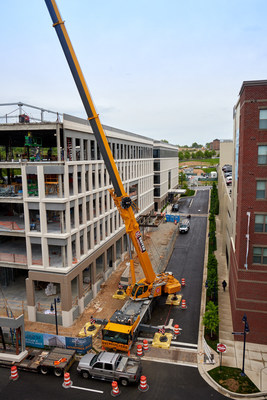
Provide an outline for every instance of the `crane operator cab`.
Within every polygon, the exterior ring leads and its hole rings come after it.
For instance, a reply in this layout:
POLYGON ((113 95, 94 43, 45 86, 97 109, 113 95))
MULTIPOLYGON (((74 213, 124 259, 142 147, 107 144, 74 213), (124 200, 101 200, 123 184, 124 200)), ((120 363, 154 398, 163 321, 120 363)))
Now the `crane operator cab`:
POLYGON ((132 299, 137 300, 143 300, 148 298, 160 296, 162 293, 162 289, 161 291, 162 286, 157 286, 154 292, 153 288, 152 290, 153 284, 149 285, 147 283, 139 282, 138 282, 130 289, 130 293, 127 293, 132 299))

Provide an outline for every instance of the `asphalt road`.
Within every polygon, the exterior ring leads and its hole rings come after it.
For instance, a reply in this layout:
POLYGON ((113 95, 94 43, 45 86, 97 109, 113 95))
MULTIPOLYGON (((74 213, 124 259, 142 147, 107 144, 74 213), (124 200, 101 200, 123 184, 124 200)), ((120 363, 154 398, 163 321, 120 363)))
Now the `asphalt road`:
POLYGON ((179 307, 165 305, 166 298, 159 299, 157 304, 153 311, 152 317, 150 321, 151 325, 168 325, 169 319, 173 319, 173 325, 178 324, 183 331, 179 337, 179 342, 183 342, 197 344, 198 338, 199 317, 202 286, 204 256, 205 250, 206 231, 208 206, 209 190, 198 190, 194 198, 186 198, 179 201, 180 207, 179 211, 180 215, 192 215, 190 221, 190 229, 188 233, 178 235, 169 263, 166 270, 173 272, 174 276, 181 280, 181 277, 185 279, 186 285, 181 292, 187 304, 187 309, 183 310, 179 307), (199 213, 201 216, 194 216, 199 213))
MULTIPOLYGON (((199 190, 194 198, 180 200, 180 214, 192 214, 190 231, 186 234, 178 236, 167 270, 172 271, 178 279, 185 278, 186 282, 186 287, 182 289, 183 298, 188 302, 186 311, 176 307, 165 306, 165 302, 162 298, 153 312, 151 324, 156 325, 166 325, 170 318, 174 320, 173 324, 178 323, 182 329, 182 333, 179 337, 180 342, 197 344, 198 334, 200 302, 201 295, 207 219, 209 190, 199 190)), ((0 368, 0 398, 4 400, 30 400, 36 397, 40 400, 55 399, 74 400, 111 398, 111 383, 94 380, 86 380, 80 377, 76 371, 77 364, 74 364, 70 371, 72 382, 77 388, 64 389, 62 386, 63 378, 57 378, 52 375, 44 376, 28 372, 19 371, 19 379, 15 382, 9 381, 10 369, 0 368), (102 391, 103 393, 91 392, 87 389, 102 391)), ((178 399, 203 400, 211 399, 218 400, 226 398, 211 388, 200 376, 197 368, 165 363, 146 361, 142 360, 143 374, 147 377, 147 381, 150 387, 146 393, 139 392, 137 385, 126 387, 120 387, 121 393, 118 397, 122 399, 133 400, 145 397, 149 400, 157 400, 166 397, 178 399)))
MULTIPOLYGON (((90 379, 86 380, 79 376, 76 371, 77 364, 74 364, 69 372, 74 386, 79 387, 66 389, 62 388, 63 378, 58 378, 51 375, 44 376, 29 372, 19 371, 19 379, 14 382, 9 380, 10 373, 9 369, 0 368, 0 398, 4 400, 31 400, 36 398, 39 400, 68 400, 103 399, 112 398, 111 393, 111 383, 90 379), (102 391, 104 393, 99 393, 88 391, 88 389, 102 391)), ((119 398, 130 400, 142 399, 153 400, 162 400, 163 398, 197 400, 205 400, 209 399, 218 400, 222 400, 226 398, 212 389, 200 376, 197 368, 185 367, 174 365, 143 361, 143 372, 147 379, 149 390, 143 393, 139 391, 137 385, 132 385, 128 387, 119 387, 120 393, 119 398)))

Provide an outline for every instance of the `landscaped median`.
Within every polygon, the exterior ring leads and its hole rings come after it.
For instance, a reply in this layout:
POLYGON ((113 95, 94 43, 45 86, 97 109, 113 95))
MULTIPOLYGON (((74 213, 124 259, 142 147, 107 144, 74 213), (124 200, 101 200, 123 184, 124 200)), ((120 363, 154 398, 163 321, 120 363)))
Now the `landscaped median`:
POLYGON ((258 388, 254 384, 247 376, 241 376, 241 371, 239 368, 235 368, 223 366, 217 367, 209 371, 208 372, 212 379, 216 382, 221 386, 229 391, 234 393, 245 394, 251 394, 260 392, 258 388))

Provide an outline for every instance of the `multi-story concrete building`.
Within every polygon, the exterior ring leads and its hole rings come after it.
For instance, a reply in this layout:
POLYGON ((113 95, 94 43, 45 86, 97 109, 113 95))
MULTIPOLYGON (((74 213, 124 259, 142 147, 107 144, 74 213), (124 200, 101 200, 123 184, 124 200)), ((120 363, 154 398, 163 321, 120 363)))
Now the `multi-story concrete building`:
MULTIPOLYGON (((42 117, 40 122, 33 121, 20 112, 20 122, 9 123, 8 119, 0 125, 0 256, 0 277, 2 285, 8 286, 11 281, 22 279, 21 290, 26 292, 28 316, 31 321, 48 321, 50 316, 40 312, 38 303, 41 293, 60 296, 61 304, 59 323, 69 327, 84 308, 96 295, 101 285, 116 268, 127 248, 127 240, 123 223, 109 192, 112 186, 98 147, 88 121, 67 115, 63 116, 62 122, 44 122, 42 117)), ((106 126, 103 126, 122 180, 127 192, 135 203, 137 219, 142 215, 154 212, 154 141, 149 138, 106 126)), ((173 172, 173 157, 160 171, 160 182, 170 179, 161 190, 161 198, 167 195, 168 186, 175 188, 178 184, 178 151, 176 151, 175 163, 177 171, 173 172), (168 168, 172 172, 169 179, 168 168)), ((163 145, 166 150, 173 151, 173 145, 163 145)), ((156 143, 156 149, 161 148, 160 143, 156 143)))
MULTIPOLYGON (((230 231, 225 230, 225 236, 229 235, 226 245, 229 268, 229 286, 231 301, 233 325, 235 331, 243 330, 242 317, 246 313, 250 327, 250 333, 247 339, 256 343, 267 344, 266 328, 267 324, 267 211, 267 107, 267 81, 248 81, 243 83, 239 95, 239 99, 234 109, 234 137, 233 170, 233 182, 231 190, 231 198, 228 193, 228 201, 223 202, 224 206, 221 211, 228 219, 224 225, 230 231)), ((222 181, 219 185, 220 193, 220 198, 227 199, 222 181)), ((241 336, 235 339, 244 340, 241 336)))
POLYGON ((168 199, 168 193, 171 193, 173 189, 177 188, 179 176, 179 165, 177 164, 178 160, 177 156, 178 150, 177 146, 171 145, 167 143, 163 142, 155 141, 154 144, 153 156, 154 158, 154 193, 155 211, 160 211, 161 209, 166 203, 168 199))

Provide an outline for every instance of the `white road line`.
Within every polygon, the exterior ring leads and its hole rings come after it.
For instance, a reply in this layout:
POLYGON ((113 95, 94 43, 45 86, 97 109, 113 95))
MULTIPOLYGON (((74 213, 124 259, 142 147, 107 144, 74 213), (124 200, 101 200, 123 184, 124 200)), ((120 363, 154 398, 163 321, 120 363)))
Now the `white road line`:
POLYGON ((85 388, 75 386, 71 385, 73 386, 70 386, 70 388, 83 390, 85 391, 89 391, 98 393, 102 393, 102 394, 105 392, 98 390, 96 390, 85 388))
POLYGON ((190 364, 183 362, 169 360, 163 359, 154 358, 150 358, 146 356, 142 358, 145 361, 152 361, 162 363, 178 365, 183 366, 189 367, 198 368, 198 365, 196 364, 190 364))
POLYGON ((192 199, 189 205, 189 209, 191 207, 193 200, 194 199, 192 199))

